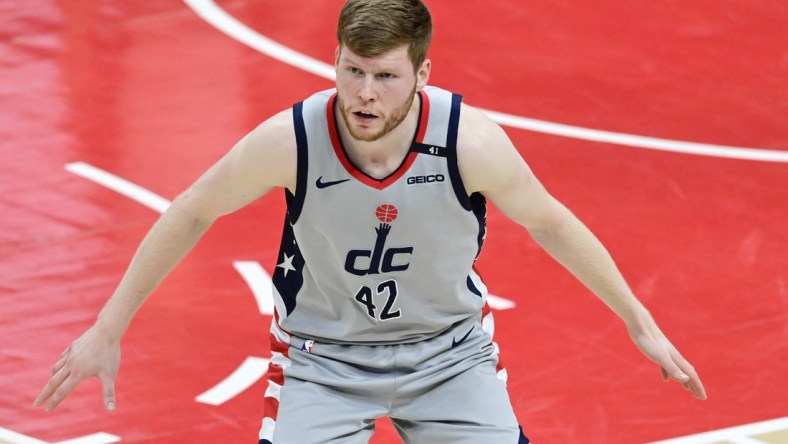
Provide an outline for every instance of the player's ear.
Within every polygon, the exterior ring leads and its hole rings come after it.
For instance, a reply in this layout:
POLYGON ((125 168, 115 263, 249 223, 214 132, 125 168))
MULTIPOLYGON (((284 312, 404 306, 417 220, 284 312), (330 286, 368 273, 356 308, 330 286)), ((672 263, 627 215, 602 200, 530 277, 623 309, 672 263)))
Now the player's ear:
POLYGON ((338 45, 335 51, 335 69, 338 65, 341 52, 341 46, 338 45))
POLYGON ((416 73, 417 80, 416 85, 417 90, 421 90, 428 84, 431 68, 431 62, 429 59, 425 59, 419 68, 416 73))

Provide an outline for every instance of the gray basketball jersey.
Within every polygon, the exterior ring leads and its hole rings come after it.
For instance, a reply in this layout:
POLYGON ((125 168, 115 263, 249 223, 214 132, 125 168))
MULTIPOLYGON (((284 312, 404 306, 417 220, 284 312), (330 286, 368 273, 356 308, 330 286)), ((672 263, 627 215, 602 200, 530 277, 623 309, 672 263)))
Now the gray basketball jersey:
POLYGON ((485 237, 486 202, 480 194, 467 195, 457 168, 456 148, 461 96, 433 87, 427 87, 417 95, 420 105, 419 124, 409 152, 397 170, 384 179, 372 178, 354 166, 347 157, 338 134, 335 114, 336 90, 322 91, 292 107, 297 143, 297 183, 295 195, 286 190, 287 210, 280 250, 273 278, 277 322, 284 331, 303 338, 323 342, 373 345, 416 342, 434 337, 462 320, 481 313, 488 292, 473 267, 485 237))

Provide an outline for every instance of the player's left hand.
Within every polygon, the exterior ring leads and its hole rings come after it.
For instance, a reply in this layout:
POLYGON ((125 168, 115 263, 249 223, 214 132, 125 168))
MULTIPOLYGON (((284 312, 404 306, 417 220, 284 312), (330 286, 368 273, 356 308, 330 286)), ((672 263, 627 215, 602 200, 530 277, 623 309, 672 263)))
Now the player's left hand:
POLYGON ((650 359, 660 365, 663 380, 672 379, 682 384, 687 390, 691 391, 695 398, 703 400, 707 398, 705 390, 701 381, 693 366, 682 356, 666 337, 651 318, 646 321, 628 328, 630 336, 639 349, 650 359))

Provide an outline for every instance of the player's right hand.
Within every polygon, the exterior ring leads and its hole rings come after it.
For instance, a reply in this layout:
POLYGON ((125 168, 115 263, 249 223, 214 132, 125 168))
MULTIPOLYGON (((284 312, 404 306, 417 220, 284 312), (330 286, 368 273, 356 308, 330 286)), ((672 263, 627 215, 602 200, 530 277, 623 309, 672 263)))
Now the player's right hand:
POLYGON ((76 386, 87 378, 95 376, 100 379, 103 389, 103 401, 107 410, 114 410, 116 406, 115 393, 115 381, 119 367, 121 354, 119 341, 111 340, 95 326, 89 329, 66 349, 52 369, 52 374, 46 385, 33 404, 40 406, 49 400, 44 410, 49 412, 56 408, 73 390, 76 386))

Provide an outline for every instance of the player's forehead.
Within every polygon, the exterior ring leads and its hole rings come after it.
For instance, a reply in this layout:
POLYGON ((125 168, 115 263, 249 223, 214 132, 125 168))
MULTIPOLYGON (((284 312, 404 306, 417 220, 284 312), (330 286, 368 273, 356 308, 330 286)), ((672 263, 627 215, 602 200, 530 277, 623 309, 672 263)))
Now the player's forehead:
POLYGON ((392 69, 412 66, 409 56, 407 44, 403 44, 384 51, 383 53, 372 56, 364 56, 356 53, 346 45, 340 46, 339 63, 346 63, 355 65, 360 67, 392 69))

